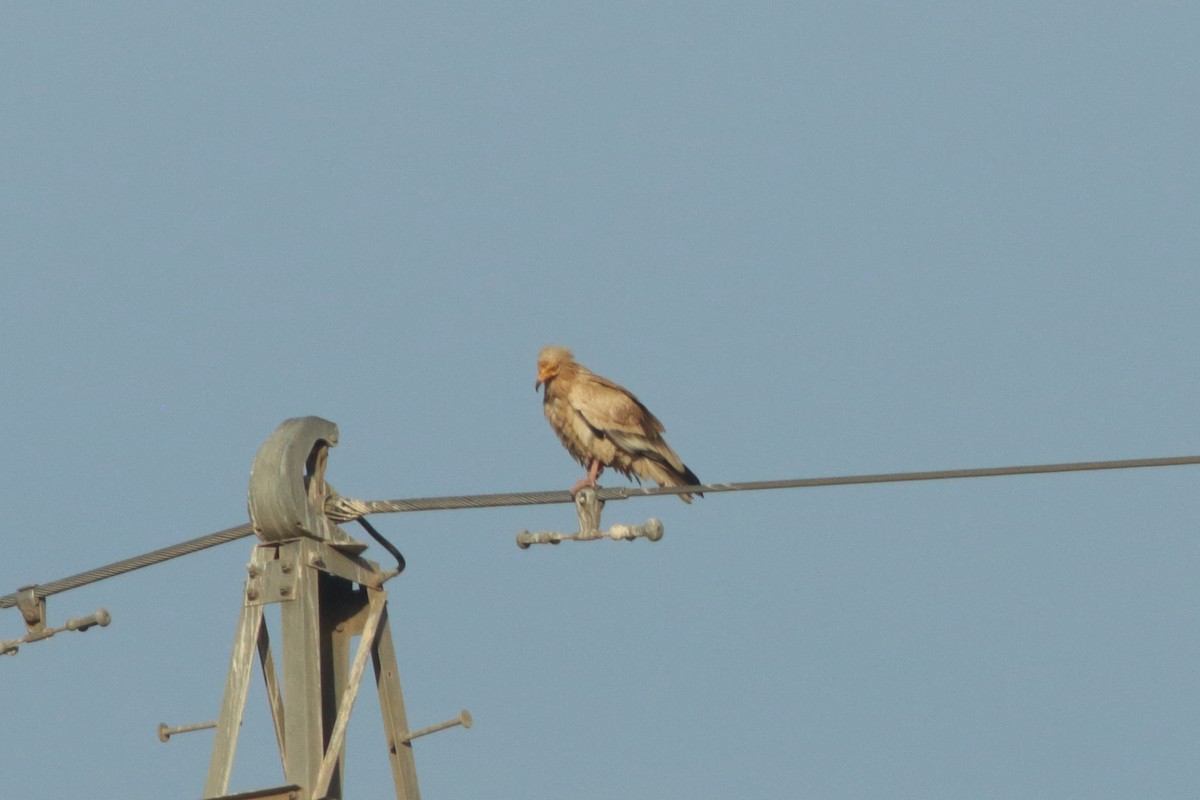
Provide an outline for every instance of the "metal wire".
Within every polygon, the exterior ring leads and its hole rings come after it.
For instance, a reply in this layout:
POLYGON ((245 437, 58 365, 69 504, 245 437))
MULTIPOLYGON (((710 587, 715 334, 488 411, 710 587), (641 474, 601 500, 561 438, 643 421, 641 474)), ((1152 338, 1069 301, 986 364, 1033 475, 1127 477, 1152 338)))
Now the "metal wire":
MULTIPOLYGON (((634 497, 739 491, 746 491, 971 478, 1190 465, 1200 464, 1200 455, 1174 457, 1064 463, 984 468, 854 475, 800 479, 708 484, 697 486, 599 489, 597 493, 601 500, 622 500, 634 497)), ((249 536, 253 533, 251 525, 247 523, 34 587, 36 595, 43 598, 128 572, 249 536)), ((565 491, 506 493, 372 501, 347 500, 351 507, 369 514, 566 503, 574 503, 573 496, 565 491)), ((16 606, 17 594, 0 596, 0 609, 16 606)))
MULTIPOLYGON (((81 587, 85 585, 206 549, 251 535, 254 529, 247 523, 242 525, 183 542, 44 584, 35 586, 35 595, 42 598, 81 587)), ((0 596, 0 609, 15 606, 17 594, 0 596)))
POLYGON ((388 539, 378 532, 370 522, 364 517, 358 517, 357 521, 367 532, 373 538, 386 550, 394 557, 397 563, 396 574, 402 573, 406 567, 406 560, 400 551, 388 539))
MULTIPOLYGON (((1200 464, 1200 456, 1177 457, 1064 463, 1002 467, 856 475, 800 479, 708 484, 676 487, 626 487, 597 489, 600 500, 624 500, 632 497, 818 487, 845 485, 969 478, 1187 465, 1200 464)), ((359 501, 368 513, 387 513, 526 505, 572 503, 574 497, 567 491, 548 491, 501 494, 491 494, 371 501, 359 501)))

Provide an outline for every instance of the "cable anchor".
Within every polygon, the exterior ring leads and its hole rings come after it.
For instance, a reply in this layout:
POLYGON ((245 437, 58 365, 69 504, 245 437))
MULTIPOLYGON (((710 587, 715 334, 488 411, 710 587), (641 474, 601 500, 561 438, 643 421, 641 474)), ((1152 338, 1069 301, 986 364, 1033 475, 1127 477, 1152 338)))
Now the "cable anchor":
POLYGON ((46 598, 37 594, 37 585, 31 585, 19 588, 16 594, 16 605, 21 612, 27 629, 27 634, 19 639, 0 642, 0 655, 16 655, 21 644, 44 640, 64 631, 86 631, 95 625, 106 626, 111 623, 111 616, 107 610, 101 608, 86 616, 68 619, 64 625, 57 627, 47 627, 46 598))
POLYGON ((523 549, 535 544, 558 544, 564 541, 589 541, 604 538, 610 538, 614 540, 631 541, 637 538, 645 538, 651 541, 658 541, 664 536, 664 529, 661 521, 656 518, 651 518, 641 525, 614 524, 609 530, 600 530, 600 517, 604 504, 593 487, 585 487, 577 492, 574 497, 580 529, 577 533, 569 534, 551 531, 534 533, 524 530, 517 534, 517 545, 523 549))
POLYGON ((338 443, 338 429, 335 423, 314 416, 284 420, 259 449, 252 466, 248 492, 248 509, 254 531, 264 543, 277 543, 304 537, 325 542, 345 552, 356 555, 366 549, 366 545, 353 539, 325 515, 325 503, 329 489, 324 479, 329 449, 338 443))

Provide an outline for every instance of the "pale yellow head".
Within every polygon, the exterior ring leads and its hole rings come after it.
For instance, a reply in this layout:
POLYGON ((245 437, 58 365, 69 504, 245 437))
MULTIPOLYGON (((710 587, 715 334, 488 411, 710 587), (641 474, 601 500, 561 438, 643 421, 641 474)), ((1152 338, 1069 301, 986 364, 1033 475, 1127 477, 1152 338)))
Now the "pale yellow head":
POLYGON ((548 345, 542 349, 538 356, 537 367, 537 378, 535 382, 535 391, 543 384, 556 377, 565 364, 575 364, 572 352, 569 348, 557 345, 548 345))

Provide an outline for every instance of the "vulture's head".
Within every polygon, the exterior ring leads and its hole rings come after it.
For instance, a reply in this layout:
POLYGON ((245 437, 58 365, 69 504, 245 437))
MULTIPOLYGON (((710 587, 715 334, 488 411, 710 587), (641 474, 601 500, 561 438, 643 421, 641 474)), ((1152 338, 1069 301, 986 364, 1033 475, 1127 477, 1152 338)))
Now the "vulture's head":
POLYGON ((535 382, 535 391, 558 375, 563 366, 574 363, 572 351, 566 347, 554 345, 550 345, 543 348, 538 356, 537 367, 537 378, 535 382))

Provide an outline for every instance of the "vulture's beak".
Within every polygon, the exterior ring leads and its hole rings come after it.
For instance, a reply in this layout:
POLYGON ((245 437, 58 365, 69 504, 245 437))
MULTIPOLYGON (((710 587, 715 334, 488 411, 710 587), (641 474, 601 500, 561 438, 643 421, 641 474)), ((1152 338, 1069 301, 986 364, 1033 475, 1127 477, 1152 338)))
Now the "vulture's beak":
POLYGON ((542 383, 540 376, 539 377, 535 382, 535 392, 539 389, 542 383))

